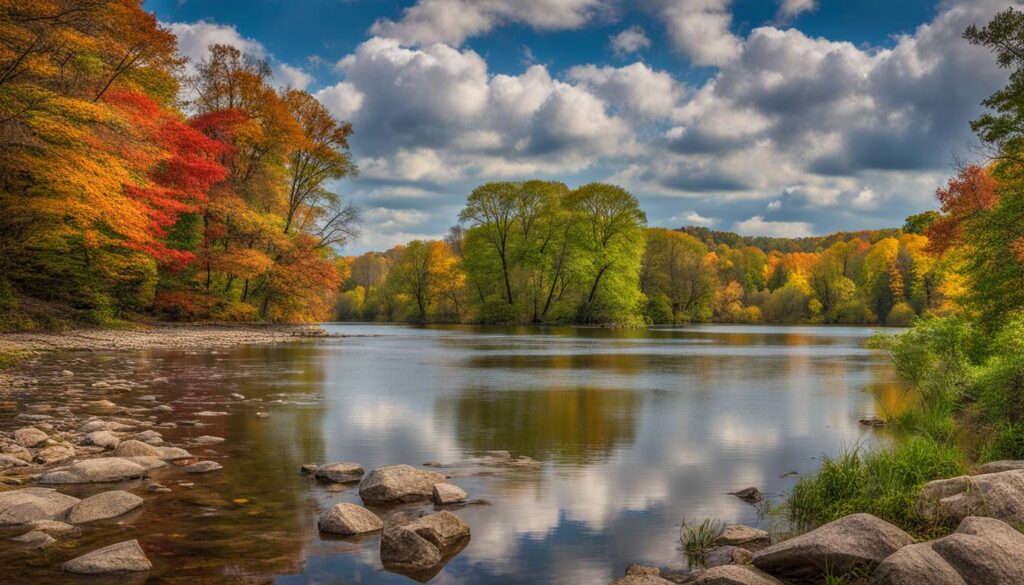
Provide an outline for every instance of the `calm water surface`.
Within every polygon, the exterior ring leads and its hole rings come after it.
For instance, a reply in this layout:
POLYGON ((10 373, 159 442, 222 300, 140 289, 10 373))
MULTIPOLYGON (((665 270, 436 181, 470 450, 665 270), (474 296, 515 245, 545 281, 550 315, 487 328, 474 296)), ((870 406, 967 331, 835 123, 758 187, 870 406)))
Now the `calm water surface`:
MULTIPOLYGON (((137 389, 106 396, 120 406, 144 406, 137 397, 150 393, 177 410, 159 416, 160 421, 196 420, 198 410, 225 411, 227 415, 202 419, 203 427, 183 426, 162 432, 171 442, 201 435, 225 436, 227 443, 189 450, 222 463, 225 470, 193 478, 175 470, 154 472, 154 479, 174 488, 171 494, 147 494, 144 481, 126 487, 146 498, 144 509, 114 525, 87 527, 83 537, 32 557, 0 543, 1 571, 18 582, 61 582, 59 563, 93 547, 138 537, 155 565, 148 582, 413 583, 379 566, 377 537, 353 541, 321 538, 314 527, 318 511, 337 502, 359 502, 355 488, 333 491, 297 473, 308 462, 354 461, 367 468, 400 463, 459 462, 488 450, 506 450, 543 461, 538 469, 483 475, 462 472, 453 481, 486 503, 455 511, 472 526, 472 542, 430 583, 609 583, 633 561, 679 569, 686 565, 677 543, 680 520, 713 517, 731 523, 758 524, 756 509, 726 493, 752 485, 776 497, 792 487, 797 478, 783 473, 814 471, 822 454, 878 439, 857 421, 897 402, 899 391, 885 357, 863 348, 868 328, 715 326, 637 331, 567 328, 518 328, 414 327, 337 324, 325 328, 351 337, 320 342, 204 352, 160 351, 132 354, 67 354, 46 356, 30 366, 38 382, 22 390, 19 403, 69 404, 80 413, 95 407, 65 391, 80 389, 94 399, 91 383, 114 378, 137 382, 137 389), (65 367, 77 373, 71 383, 58 375, 65 367), (250 399, 242 403, 227 397, 236 391, 250 399)), ((430 504, 379 511, 385 518, 433 511, 430 504)), ((9 414, 0 418, 5 430, 18 425, 9 414)), ((63 490, 86 496, 102 488, 63 490)))

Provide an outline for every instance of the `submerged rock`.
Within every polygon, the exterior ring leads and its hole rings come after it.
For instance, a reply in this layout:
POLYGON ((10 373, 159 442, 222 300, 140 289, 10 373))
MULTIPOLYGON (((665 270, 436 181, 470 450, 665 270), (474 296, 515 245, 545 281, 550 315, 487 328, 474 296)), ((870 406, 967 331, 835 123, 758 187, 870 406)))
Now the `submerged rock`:
POLYGON ((745 549, 736 546, 728 545, 714 548, 705 555, 704 560, 704 567, 709 568, 726 565, 747 565, 751 563, 754 554, 745 549))
POLYGON ((763 500, 763 494, 755 487, 750 487, 734 492, 730 492, 730 495, 733 495, 741 499, 751 503, 756 503, 763 500))
POLYGON ((431 498, 433 494, 433 485, 439 483, 443 483, 447 480, 443 474, 417 469, 407 465, 394 465, 378 468, 373 470, 363 478, 359 486, 359 496, 367 503, 411 502, 431 498))
POLYGON ((348 503, 340 503, 321 513, 318 519, 318 527, 321 532, 338 535, 347 536, 373 532, 383 529, 384 525, 380 518, 367 509, 357 505, 348 503))
POLYGON ((107 430, 98 430, 88 434, 82 439, 81 444, 86 445, 94 445, 108 449, 115 449, 121 441, 114 434, 107 430))
POLYGON ((432 490, 433 500, 436 505, 446 505, 460 503, 466 501, 468 497, 467 493, 459 487, 449 483, 438 483, 433 486, 432 490))
POLYGON ((70 573, 88 575, 94 575, 148 571, 153 566, 141 548, 137 540, 130 540, 98 549, 64 563, 63 570, 70 573))
POLYGON ((437 567, 464 547, 470 536, 470 527, 459 518, 450 512, 444 511, 422 517, 409 524, 385 530, 380 543, 381 561, 387 569, 402 572, 412 572, 427 571, 437 567))
POLYGON ((116 482, 143 477, 146 473, 146 468, 130 460, 118 457, 111 457, 107 458, 91 459, 78 462, 66 467, 56 469, 50 472, 36 477, 34 481, 41 484, 64 484, 116 482))
POLYGON ((0 526, 11 526, 25 524, 40 520, 47 520, 62 514, 81 500, 77 498, 59 493, 55 489, 34 487, 0 492, 0 526))
POLYGON ((319 481, 327 483, 346 483, 357 482, 361 480, 365 473, 363 467, 356 463, 342 462, 335 462, 316 467, 312 472, 315 478, 319 481))
POLYGON ((906 546, 884 560, 872 576, 870 585, 991 585, 1004 584, 1009 585, 1024 582, 1024 535, 1006 523, 992 518, 970 517, 964 519, 953 534, 933 541, 906 546))
POLYGON ((974 476, 965 476, 929 482, 923 489, 918 498, 918 509, 922 516, 935 522, 956 523, 970 516, 982 516, 994 518, 1013 524, 1024 525, 1024 470, 1011 470, 974 476))
POLYGON ((194 474, 211 472, 223 469, 222 465, 214 461, 207 460, 205 461, 201 461, 184 467, 184 472, 194 474))
POLYGON ((119 443, 114 450, 114 455, 118 457, 135 457, 139 456, 156 457, 162 457, 163 453, 162 448, 134 439, 130 439, 119 443))
POLYGON ((57 541, 51 535, 39 530, 34 530, 11 539, 16 542, 35 548, 43 548, 57 541))
POLYGON ((766 548, 754 554, 753 565, 768 573, 785 580, 800 583, 821 581, 828 570, 840 575, 859 569, 872 570, 887 557, 901 548, 913 542, 913 538, 902 530, 872 515, 863 513, 843 517, 809 532, 766 548))
POLYGON ((29 523, 33 530, 41 531, 54 536, 70 536, 74 537, 81 534, 81 529, 65 522, 54 520, 38 520, 29 523))
POLYGON ((113 518, 127 513, 143 505, 143 499, 131 493, 121 490, 113 490, 95 495, 83 500, 71 508, 67 514, 67 520, 73 524, 77 524, 113 518))

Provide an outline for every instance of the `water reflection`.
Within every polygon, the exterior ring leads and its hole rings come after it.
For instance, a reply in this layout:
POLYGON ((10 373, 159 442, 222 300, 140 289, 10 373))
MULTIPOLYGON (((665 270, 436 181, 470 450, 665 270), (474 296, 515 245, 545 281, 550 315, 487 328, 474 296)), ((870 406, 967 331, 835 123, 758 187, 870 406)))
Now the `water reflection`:
MULTIPOLYGON (((229 438, 226 443, 192 449, 222 462, 225 470, 196 480, 194 489, 176 487, 162 496, 148 494, 143 514, 95 541, 102 545, 137 534, 154 561, 156 582, 212 582, 274 579, 280 583, 410 583, 408 578, 384 571, 379 561, 377 536, 353 541, 321 539, 315 529, 316 511, 338 502, 359 502, 354 489, 335 491, 298 475, 298 466, 307 462, 356 461, 369 468, 388 464, 459 461, 497 448, 543 460, 543 466, 498 474, 459 476, 454 481, 485 504, 456 511, 472 527, 472 541, 430 583, 602 583, 614 579, 633 561, 680 568, 684 562, 676 543, 680 518, 714 517, 729 522, 757 523, 756 510, 726 493, 754 484, 769 495, 788 491, 796 479, 781 474, 815 470, 821 453, 877 438, 857 420, 904 404, 885 359, 862 348, 870 330, 859 328, 729 326, 628 331, 567 328, 493 328, 332 325, 329 329, 356 336, 309 345, 241 349, 227 352, 51 357, 37 365, 40 382, 31 392, 50 391, 55 403, 59 370, 72 364, 80 390, 105 377, 147 380, 167 376, 169 384, 145 388, 161 401, 172 400, 176 410, 159 420, 189 420, 200 410, 223 410, 230 414, 164 432, 173 441, 208 434, 229 438), (228 397, 234 391, 248 397, 243 403, 228 397)), ((74 555, 70 548, 19 574, 42 582, 53 577, 52 563, 74 555)), ((387 520, 432 511, 431 505, 377 510, 387 520)), ((133 400, 120 394, 110 398, 121 403, 133 400)))

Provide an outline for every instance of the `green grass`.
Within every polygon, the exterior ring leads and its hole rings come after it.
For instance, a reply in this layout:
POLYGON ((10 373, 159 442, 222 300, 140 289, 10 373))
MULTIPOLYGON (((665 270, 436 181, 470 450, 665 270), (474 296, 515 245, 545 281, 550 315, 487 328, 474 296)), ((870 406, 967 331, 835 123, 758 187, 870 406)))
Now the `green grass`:
POLYGON ((964 473, 963 454, 954 444, 935 440, 926 436, 912 436, 890 447, 867 451, 859 446, 845 451, 836 457, 826 457, 816 475, 800 478, 782 509, 795 530, 804 531, 853 513, 870 513, 913 533, 926 534, 936 529, 917 515, 915 499, 922 486, 930 480, 952 477, 964 473))
POLYGON ((684 552, 691 567, 703 567, 706 553, 716 546, 716 542, 720 539, 726 526, 718 520, 704 519, 700 524, 690 524, 684 520, 680 533, 680 539, 683 545, 684 552))
POLYGON ((15 351, 10 351, 4 352, 0 351, 0 371, 13 367, 17 363, 26 357, 26 353, 15 351))

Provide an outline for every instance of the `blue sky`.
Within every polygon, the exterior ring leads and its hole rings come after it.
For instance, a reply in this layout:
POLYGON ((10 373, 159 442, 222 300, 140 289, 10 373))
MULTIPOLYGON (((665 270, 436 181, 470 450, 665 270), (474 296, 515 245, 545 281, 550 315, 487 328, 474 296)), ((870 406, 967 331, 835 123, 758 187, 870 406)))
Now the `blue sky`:
POLYGON ((229 43, 272 62, 278 84, 305 88, 357 128, 352 147, 362 175, 336 186, 367 210, 363 236, 349 252, 382 249, 410 239, 440 237, 454 221, 467 193, 480 182, 538 177, 560 179, 573 186, 595 180, 618 183, 638 196, 653 226, 697 224, 754 235, 802 235, 900 225, 906 215, 934 206, 933 194, 955 160, 974 157, 976 150, 967 122, 980 112, 978 103, 1007 80, 986 52, 960 40, 962 29, 1014 3, 1007 0, 776 0, 249 0, 148 0, 145 5, 178 35, 181 51, 196 61, 211 42, 229 43))

